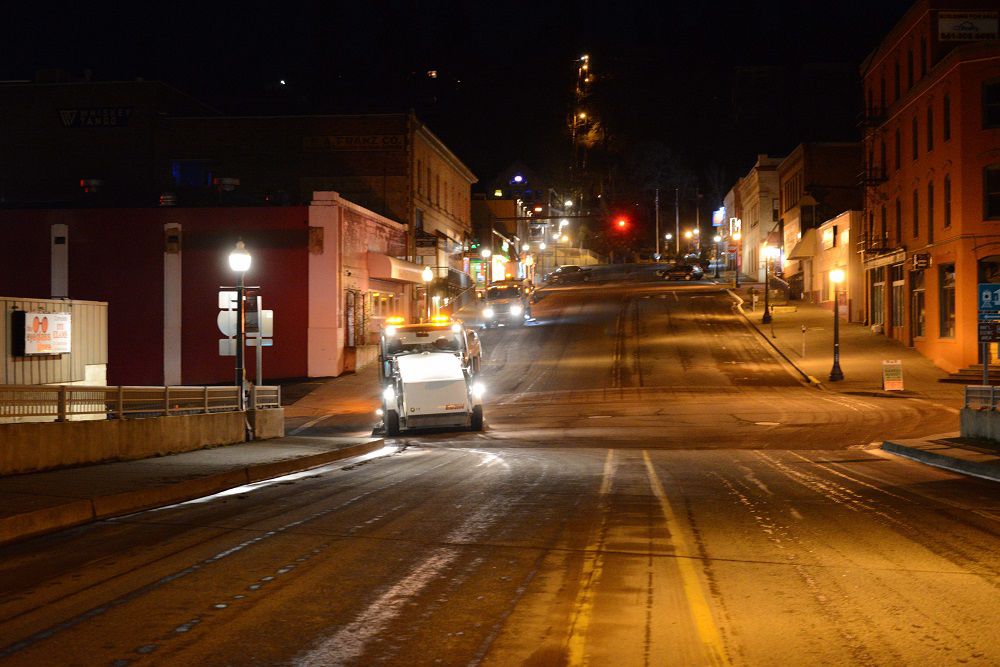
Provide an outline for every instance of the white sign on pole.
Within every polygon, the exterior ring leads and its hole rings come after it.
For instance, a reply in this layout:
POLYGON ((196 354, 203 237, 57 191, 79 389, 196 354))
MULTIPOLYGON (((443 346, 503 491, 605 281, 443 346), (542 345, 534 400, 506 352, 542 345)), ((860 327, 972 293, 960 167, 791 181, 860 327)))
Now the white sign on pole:
POLYGON ((219 356, 236 356, 236 340, 233 338, 224 338, 219 340, 219 356))
POLYGON ((263 310, 259 311, 248 311, 246 314, 246 330, 248 335, 254 335, 258 333, 266 338, 273 336, 273 310, 263 310))
POLYGON ((267 338, 259 339, 255 336, 247 337, 246 344, 249 347, 258 347, 257 341, 261 339, 260 347, 268 347, 273 346, 273 339, 267 338))
POLYGON ((236 309, 237 305, 237 291, 228 291, 224 290, 219 292, 218 308, 225 310, 226 309, 236 309))
POLYGON ((217 322, 219 330, 224 336, 232 337, 236 335, 237 331, 237 312, 233 310, 221 310, 217 316, 217 322))

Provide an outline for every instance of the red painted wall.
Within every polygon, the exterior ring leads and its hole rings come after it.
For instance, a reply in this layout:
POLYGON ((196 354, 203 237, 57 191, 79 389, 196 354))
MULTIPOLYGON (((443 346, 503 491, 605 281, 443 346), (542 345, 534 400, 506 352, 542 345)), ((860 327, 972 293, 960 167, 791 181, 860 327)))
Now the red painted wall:
MULTIPOLYGON (((264 349, 265 378, 299 377, 306 375, 306 330, 308 319, 308 209, 304 207, 268 208, 0 210, 0 293, 8 297, 50 297, 50 224, 66 224, 69 228, 69 297, 109 302, 109 384, 158 385, 163 383, 163 281, 164 223, 179 223, 182 227, 182 376, 185 384, 223 383, 233 381, 234 358, 218 356, 217 295, 219 286, 236 284, 228 265, 228 253, 241 236, 254 258, 246 283, 261 286, 265 307, 275 311, 274 347, 264 349)), ((253 349, 248 347, 248 369, 253 370, 253 349)))
POLYGON ((162 384, 162 354, 163 344, 162 315, 163 274, 162 269, 163 229, 139 217, 156 211, 122 209, 70 210, 28 210, 0 212, 0 237, 5 239, 0 254, 4 272, 0 280, 0 290, 12 296, 50 297, 50 224, 66 224, 69 228, 69 296, 74 299, 108 301, 109 349, 108 377, 111 384, 162 384))
MULTIPOLYGON (((264 379, 306 376, 308 307, 308 207, 281 207, 277 208, 218 208, 174 209, 169 221, 181 223, 183 229, 182 298, 183 302, 182 373, 184 383, 199 384, 232 380, 235 358, 218 356, 218 341, 222 336, 216 325, 219 285, 235 286, 235 276, 228 266, 228 256, 238 238, 242 238, 252 256, 252 265, 245 278, 246 285, 260 285, 265 309, 275 310, 274 346, 263 350, 264 379)), ((247 372, 250 379, 254 378, 255 350, 247 347, 247 372)))

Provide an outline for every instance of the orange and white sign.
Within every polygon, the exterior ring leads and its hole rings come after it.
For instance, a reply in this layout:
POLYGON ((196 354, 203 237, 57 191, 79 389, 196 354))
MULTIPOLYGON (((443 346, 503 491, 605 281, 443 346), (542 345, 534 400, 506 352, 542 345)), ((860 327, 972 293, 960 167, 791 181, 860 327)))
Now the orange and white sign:
POLYGON ((24 320, 25 324, 24 355, 51 355, 67 353, 71 352, 71 315, 67 312, 46 313, 42 312, 26 312, 24 320))

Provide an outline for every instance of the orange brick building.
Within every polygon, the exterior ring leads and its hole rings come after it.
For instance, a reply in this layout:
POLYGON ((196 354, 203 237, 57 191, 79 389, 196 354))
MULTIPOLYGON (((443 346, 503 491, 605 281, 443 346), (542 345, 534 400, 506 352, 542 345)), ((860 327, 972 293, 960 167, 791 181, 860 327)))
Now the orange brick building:
MULTIPOLYGON (((995 0, 922 0, 913 6, 862 65, 865 107, 864 139, 865 173, 864 233, 861 244, 866 281, 866 317, 872 328, 914 347, 948 372, 980 363, 981 348, 977 340, 977 282, 1000 282, 1000 42, 997 38, 998 14, 995 0)), ((996 363, 996 345, 992 345, 991 362, 996 363)))

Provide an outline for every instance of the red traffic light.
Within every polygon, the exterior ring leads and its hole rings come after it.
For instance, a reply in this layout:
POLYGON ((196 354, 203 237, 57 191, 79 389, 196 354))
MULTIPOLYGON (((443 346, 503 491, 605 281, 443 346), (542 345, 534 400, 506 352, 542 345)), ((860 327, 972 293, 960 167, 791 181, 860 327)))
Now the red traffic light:
POLYGON ((627 227, 628 223, 627 219, 623 217, 617 219, 615 225, 619 230, 623 230, 627 227))

